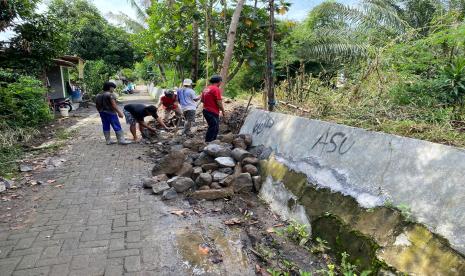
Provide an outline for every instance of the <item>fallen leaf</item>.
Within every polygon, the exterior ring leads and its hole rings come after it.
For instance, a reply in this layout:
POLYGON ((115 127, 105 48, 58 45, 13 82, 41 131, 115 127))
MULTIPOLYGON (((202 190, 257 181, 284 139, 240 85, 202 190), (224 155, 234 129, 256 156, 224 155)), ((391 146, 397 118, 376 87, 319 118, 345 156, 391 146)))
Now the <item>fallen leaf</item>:
POLYGON ((181 210, 173 210, 169 212, 172 214, 174 214, 179 216, 183 216, 185 215, 185 211, 181 210))
POLYGON ((205 244, 200 244, 198 249, 201 254, 206 255, 208 254, 210 250, 208 246, 205 244))
POLYGON ((281 227, 286 226, 282 223, 277 224, 273 225, 273 227, 281 227))
POLYGON ((193 212, 199 215, 202 214, 199 210, 193 209, 193 212))
POLYGON ((211 211, 215 212, 219 212, 223 209, 220 208, 216 208, 211 211))
POLYGON ((47 180, 47 183, 50 184, 54 183, 57 181, 54 179, 50 179, 52 180, 47 180))
POLYGON ((54 187, 59 188, 63 188, 64 186, 60 184, 61 185, 57 185, 54 187))
POLYGON ((275 229, 272 227, 269 228, 265 231, 268 233, 275 233, 275 229))
POLYGON ((235 225, 240 224, 243 222, 240 219, 236 218, 232 218, 232 219, 224 221, 224 224, 227 225, 235 225))

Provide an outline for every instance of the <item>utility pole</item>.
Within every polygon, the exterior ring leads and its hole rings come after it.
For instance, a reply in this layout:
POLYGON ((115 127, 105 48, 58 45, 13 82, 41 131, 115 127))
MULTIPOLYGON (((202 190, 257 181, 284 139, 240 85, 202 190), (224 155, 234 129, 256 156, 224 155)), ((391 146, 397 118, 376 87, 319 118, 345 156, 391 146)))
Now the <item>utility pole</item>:
POLYGON ((274 0, 269 0, 269 14, 270 12, 269 21, 269 35, 266 49, 267 51, 267 55, 266 78, 266 90, 268 101, 268 110, 273 112, 276 102, 275 98, 274 83, 274 72, 273 57, 274 53, 273 48, 274 40, 275 26, 274 17, 275 9, 274 0))

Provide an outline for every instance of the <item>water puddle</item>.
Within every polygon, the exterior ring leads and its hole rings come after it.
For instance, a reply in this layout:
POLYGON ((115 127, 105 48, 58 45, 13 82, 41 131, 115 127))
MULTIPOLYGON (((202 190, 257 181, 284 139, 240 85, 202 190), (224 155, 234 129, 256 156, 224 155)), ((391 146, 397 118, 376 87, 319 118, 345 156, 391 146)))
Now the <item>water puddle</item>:
POLYGON ((178 252, 182 260, 183 267, 193 275, 254 275, 249 267, 247 256, 242 250, 242 245, 240 237, 240 229, 230 231, 229 229, 224 230, 216 228, 207 230, 195 229, 184 229, 176 233, 178 252))

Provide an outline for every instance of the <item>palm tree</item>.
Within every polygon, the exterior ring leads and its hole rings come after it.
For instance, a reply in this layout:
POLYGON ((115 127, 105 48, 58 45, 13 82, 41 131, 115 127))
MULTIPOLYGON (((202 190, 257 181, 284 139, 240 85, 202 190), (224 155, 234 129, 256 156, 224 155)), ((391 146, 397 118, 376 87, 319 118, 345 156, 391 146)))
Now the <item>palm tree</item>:
POLYGON ((127 0, 136 13, 137 18, 135 19, 131 18, 126 14, 122 12, 116 13, 116 14, 111 12, 107 15, 109 18, 114 20, 125 27, 127 31, 134 33, 139 33, 147 28, 146 22, 148 18, 146 11, 151 5, 151 0, 127 0))
POLYGON ((399 0, 364 0, 356 7, 350 6, 335 2, 325 2, 313 10, 307 19, 305 28, 311 28, 310 35, 303 39, 297 49, 297 54, 300 58, 307 59, 315 59, 329 61, 333 61, 338 58, 347 59, 356 59, 365 57, 376 51, 377 48, 385 44, 389 39, 393 39, 407 32, 410 28, 407 22, 403 20, 400 13, 401 9, 398 4, 399 0))

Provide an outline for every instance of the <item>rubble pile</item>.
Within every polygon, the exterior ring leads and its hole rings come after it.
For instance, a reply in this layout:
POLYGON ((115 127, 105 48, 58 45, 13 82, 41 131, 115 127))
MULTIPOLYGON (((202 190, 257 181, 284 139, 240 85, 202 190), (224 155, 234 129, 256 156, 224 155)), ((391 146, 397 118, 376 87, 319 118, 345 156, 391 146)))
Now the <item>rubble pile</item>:
POLYGON ((229 129, 234 133, 239 133, 240 130, 244 122, 245 117, 247 113, 246 108, 245 106, 239 105, 240 106, 235 106, 235 107, 232 111, 228 111, 229 115, 226 121, 226 123, 229 129))
POLYGON ((207 144, 199 137, 186 140, 170 147, 170 151, 157 159, 152 171, 153 176, 142 180, 143 188, 152 189, 154 194, 161 195, 163 199, 168 200, 176 198, 178 194, 184 193, 192 198, 200 200, 212 200, 231 197, 236 193, 248 193, 260 190, 261 180, 259 169, 259 159, 268 157, 263 154, 263 147, 252 147, 252 136, 243 134, 237 135, 229 133, 219 136, 219 139, 207 144))

